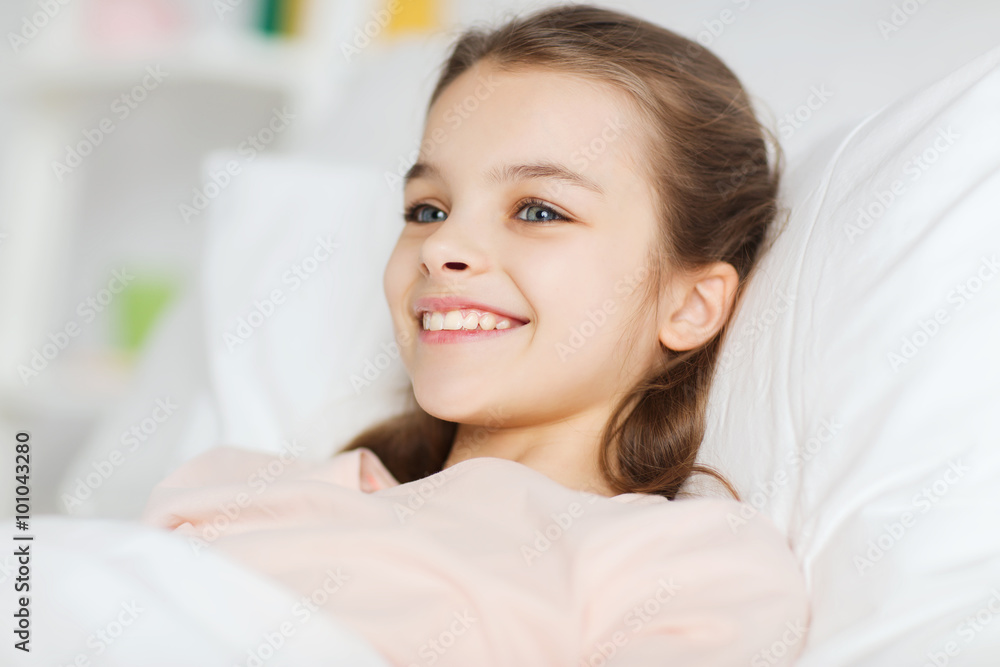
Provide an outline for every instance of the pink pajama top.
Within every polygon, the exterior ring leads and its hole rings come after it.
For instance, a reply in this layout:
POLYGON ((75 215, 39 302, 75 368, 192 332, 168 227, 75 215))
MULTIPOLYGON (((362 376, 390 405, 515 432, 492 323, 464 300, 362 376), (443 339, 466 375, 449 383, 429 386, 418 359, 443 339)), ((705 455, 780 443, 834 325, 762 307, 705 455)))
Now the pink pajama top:
POLYGON ((790 664, 804 644, 809 615, 804 580, 786 541, 769 520, 733 501, 707 498, 668 500, 660 496, 628 493, 610 498, 569 489, 524 464, 492 456, 468 459, 418 481, 399 484, 370 449, 352 450, 323 461, 304 461, 219 446, 183 464, 154 489, 141 520, 191 537, 193 546, 216 549, 286 585, 356 631, 394 666, 520 666, 624 667, 767 666, 790 664))

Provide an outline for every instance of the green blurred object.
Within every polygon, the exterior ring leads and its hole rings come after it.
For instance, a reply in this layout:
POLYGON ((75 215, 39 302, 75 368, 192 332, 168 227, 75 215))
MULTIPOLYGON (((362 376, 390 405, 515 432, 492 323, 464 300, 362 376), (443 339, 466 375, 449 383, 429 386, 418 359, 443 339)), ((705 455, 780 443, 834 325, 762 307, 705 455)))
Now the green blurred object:
POLYGON ((264 0, 262 4, 261 18, 260 25, 262 32, 268 35, 281 35, 281 27, 282 5, 281 0, 264 0))
POLYGON ((136 278, 128 283, 119 296, 119 327, 118 338, 121 349, 131 352, 136 352, 142 347, 159 317, 176 295, 178 290, 176 282, 168 278, 153 276, 144 276, 135 272, 136 278))

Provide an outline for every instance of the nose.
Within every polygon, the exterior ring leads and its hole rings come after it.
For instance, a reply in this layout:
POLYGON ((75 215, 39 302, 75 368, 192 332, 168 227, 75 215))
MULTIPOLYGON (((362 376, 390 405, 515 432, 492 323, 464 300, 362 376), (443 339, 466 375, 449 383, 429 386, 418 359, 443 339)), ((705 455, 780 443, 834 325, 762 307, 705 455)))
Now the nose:
POLYGON ((438 226, 436 230, 425 238, 421 246, 420 255, 421 262, 420 269, 424 276, 430 278, 436 277, 446 279, 482 272, 486 269, 487 261, 484 250, 478 241, 474 225, 466 224, 454 218, 453 214, 438 226))

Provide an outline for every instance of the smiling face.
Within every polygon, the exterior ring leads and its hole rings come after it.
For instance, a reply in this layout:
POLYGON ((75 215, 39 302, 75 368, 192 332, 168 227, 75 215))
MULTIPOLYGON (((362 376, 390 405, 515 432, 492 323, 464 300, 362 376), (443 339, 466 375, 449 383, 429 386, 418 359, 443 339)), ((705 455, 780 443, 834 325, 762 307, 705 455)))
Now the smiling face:
POLYGON ((653 192, 636 166, 642 162, 638 125, 621 92, 580 77, 537 69, 503 72, 481 61, 450 84, 427 114, 422 153, 408 175, 404 196, 409 215, 385 270, 384 285, 404 363, 420 407, 439 418, 464 424, 502 423, 503 428, 570 422, 585 414, 602 427, 616 399, 648 369, 660 353, 655 308, 647 305, 647 285, 654 273, 646 261, 657 234, 653 192), (441 313, 426 316, 434 331, 423 331, 424 310, 441 313), (477 328, 464 333, 455 326, 477 328))

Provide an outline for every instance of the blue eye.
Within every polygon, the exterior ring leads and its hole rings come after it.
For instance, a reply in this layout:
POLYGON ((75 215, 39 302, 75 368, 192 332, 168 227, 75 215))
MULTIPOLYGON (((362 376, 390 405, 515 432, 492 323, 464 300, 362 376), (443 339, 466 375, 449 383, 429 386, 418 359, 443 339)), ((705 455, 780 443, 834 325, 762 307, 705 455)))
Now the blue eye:
POLYGON ((403 215, 404 221, 411 222, 424 223, 439 222, 447 218, 446 214, 441 210, 427 204, 416 204, 407 208, 403 215), (419 214, 428 209, 435 211, 437 215, 432 216, 432 219, 427 219, 419 214))
MULTIPOLYGON (((534 198, 528 198, 519 202, 516 210, 519 214, 523 211, 535 213, 526 215, 526 217, 514 216, 519 220, 529 223, 538 224, 567 219, 542 201, 534 198)), ((418 223, 436 223, 447 219, 447 214, 437 207, 424 203, 417 203, 407 208, 403 214, 404 221, 418 223)))
POLYGON ((517 218, 527 222, 538 223, 551 222, 557 220, 565 220, 565 218, 544 203, 540 200, 528 198, 519 203, 518 212, 536 210, 536 215, 543 215, 545 216, 534 219, 517 218))

